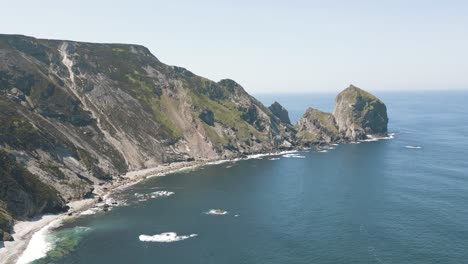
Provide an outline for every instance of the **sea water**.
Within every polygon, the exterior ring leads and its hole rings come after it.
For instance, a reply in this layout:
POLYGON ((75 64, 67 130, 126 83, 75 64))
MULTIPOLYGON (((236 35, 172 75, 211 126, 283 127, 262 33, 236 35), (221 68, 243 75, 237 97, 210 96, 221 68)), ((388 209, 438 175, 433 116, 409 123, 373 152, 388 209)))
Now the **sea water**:
MULTIPOLYGON (((468 115, 467 92, 437 92, 376 94, 386 103, 390 120, 389 131, 395 134, 394 139, 335 146, 322 153, 313 151, 214 164, 144 181, 117 195, 117 199, 126 200, 126 206, 117 207, 106 213, 87 214, 49 234, 48 242, 54 254, 35 262, 42 263, 193 263, 397 263, 419 264, 440 263, 468 263, 468 115)), ((298 120, 307 107, 312 106, 327 111, 332 111, 334 94, 302 95, 257 95, 267 105, 277 100, 289 110, 293 122, 298 120)))

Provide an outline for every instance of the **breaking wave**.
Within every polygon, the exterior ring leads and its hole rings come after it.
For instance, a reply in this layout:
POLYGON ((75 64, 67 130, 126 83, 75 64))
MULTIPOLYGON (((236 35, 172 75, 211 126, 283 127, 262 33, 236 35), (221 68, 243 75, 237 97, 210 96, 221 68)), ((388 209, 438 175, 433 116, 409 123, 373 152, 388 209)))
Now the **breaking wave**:
POLYGON ((225 215, 229 213, 229 212, 224 210, 218 209, 211 209, 207 212, 205 212, 205 214, 214 215, 225 215))
POLYGON ((150 236, 151 235, 141 235, 139 236, 139 240, 143 242, 157 242, 166 243, 179 241, 198 236, 196 235, 198 234, 182 235, 177 235, 177 233, 173 232, 167 232, 159 234, 158 234, 150 236))

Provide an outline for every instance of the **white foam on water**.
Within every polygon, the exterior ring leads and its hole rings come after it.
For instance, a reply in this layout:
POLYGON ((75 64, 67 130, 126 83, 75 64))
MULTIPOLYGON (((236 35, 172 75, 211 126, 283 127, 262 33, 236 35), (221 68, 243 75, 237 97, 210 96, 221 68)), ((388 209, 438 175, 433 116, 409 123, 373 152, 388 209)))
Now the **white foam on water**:
POLYGON ((224 215, 228 214, 228 211, 223 210, 219 209, 211 209, 207 212, 205 212, 205 214, 214 215, 224 215))
POLYGON ((205 165, 216 165, 231 161, 232 160, 216 160, 218 161, 214 161, 206 163, 205 165))
POLYGON ((395 135, 395 133, 389 133, 388 136, 382 137, 375 136, 371 135, 366 135, 367 139, 363 140, 359 140, 359 142, 373 142, 381 140, 384 140, 393 139, 395 135))
POLYGON ((320 150, 317 152, 321 153, 325 153, 329 151, 327 150, 320 150))
POLYGON ((151 198, 168 197, 176 193, 169 191, 157 191, 152 193, 151 194, 151 198))
POLYGON ((289 158, 306 158, 306 157, 296 153, 290 153, 282 155, 282 157, 289 158))
POLYGON ((149 200, 147 199, 163 198, 168 197, 175 194, 174 192, 168 191, 158 191, 147 194, 135 193, 134 192, 134 196, 139 199, 138 200, 138 201, 143 202, 149 200))
POLYGON ((250 155, 246 158, 249 159, 261 159, 265 156, 270 155, 267 153, 265 154, 256 154, 250 155))
POLYGON ((272 158, 268 159, 273 161, 276 160, 280 160, 280 158, 272 158))
POLYGON ((80 213, 80 216, 85 215, 93 215, 97 213, 97 209, 96 208, 92 208, 87 210, 86 210, 80 213))
POLYGON ((419 149, 423 148, 419 146, 415 146, 407 145, 409 146, 405 146, 405 148, 412 149, 419 149))
POLYGON ((143 242, 157 242, 166 243, 179 241, 198 236, 196 235, 198 234, 182 235, 177 235, 177 233, 173 232, 167 232, 163 233, 154 235, 141 235, 139 236, 139 240, 143 242))
POLYGON ((239 215, 237 214, 235 215, 233 216, 235 217, 239 217, 239 215))
POLYGON ((34 234, 29 242, 27 247, 18 260, 16 264, 26 264, 38 259, 45 257, 47 253, 52 247, 53 245, 48 241, 47 236, 50 232, 50 230, 59 227, 62 223, 61 219, 56 219, 44 227, 34 234))
POLYGON ((333 150, 337 148, 334 146, 326 146, 322 148, 328 150, 333 150))

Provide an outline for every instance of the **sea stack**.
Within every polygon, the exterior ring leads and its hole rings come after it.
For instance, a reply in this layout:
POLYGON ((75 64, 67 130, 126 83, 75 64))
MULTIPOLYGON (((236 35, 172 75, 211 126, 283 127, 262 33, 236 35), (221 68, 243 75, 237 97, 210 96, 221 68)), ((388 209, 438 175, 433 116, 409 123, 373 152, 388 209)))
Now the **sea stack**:
POLYGON ((387 133, 387 128, 388 120, 386 106, 382 101, 373 95, 355 86, 351 85, 336 96, 333 114, 324 112, 311 108, 307 109, 305 113, 295 126, 297 133, 298 144, 308 146, 343 142, 356 141, 366 139, 368 135, 373 136, 385 136, 387 133))
POLYGON ((355 141, 358 140, 365 139, 367 135, 385 136, 387 133, 387 126, 388 122, 387 109, 384 103, 379 99, 373 95, 351 84, 350 86, 337 95, 333 112, 339 131, 345 140, 355 141))

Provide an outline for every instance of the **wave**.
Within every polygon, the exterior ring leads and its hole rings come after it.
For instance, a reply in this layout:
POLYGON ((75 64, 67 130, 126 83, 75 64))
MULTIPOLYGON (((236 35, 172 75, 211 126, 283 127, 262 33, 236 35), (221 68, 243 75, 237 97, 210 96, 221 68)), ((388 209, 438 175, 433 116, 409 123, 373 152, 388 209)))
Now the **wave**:
POLYGON ((205 212, 205 214, 214 215, 225 215, 229 213, 229 212, 224 210, 218 209, 211 209, 207 212, 205 212))
POLYGON ((272 158, 268 159, 273 161, 276 160, 280 160, 280 158, 278 158, 274 157, 276 158, 272 158))
POLYGON ((151 198, 166 197, 168 197, 176 193, 169 191, 157 191, 152 193, 151 194, 151 198))
POLYGON ((161 198, 168 197, 175 194, 175 192, 167 191, 157 191, 148 194, 134 193, 134 196, 141 202, 146 201, 149 199, 161 198))
POLYGON ((406 146, 405 147, 405 148, 412 149, 420 149, 423 147, 419 146, 415 146, 410 145, 406 146))
POLYGON ((46 257, 47 253, 53 246, 51 242, 47 238, 47 236, 50 232, 50 230, 61 226, 62 222, 62 219, 57 219, 45 226, 33 235, 26 249, 20 257, 17 262, 17 264, 26 264, 39 259, 46 257))
POLYGON ((164 233, 158 234, 150 236, 151 235, 141 235, 139 236, 139 240, 143 242, 161 242, 166 243, 179 241, 198 236, 197 234, 183 235, 177 235, 177 233, 173 232, 166 232, 164 233))
POLYGON ((87 215, 93 215, 97 213, 97 208, 93 208, 86 210, 80 213, 80 216, 87 215))
POLYGON ((373 142, 377 141, 382 140, 394 139, 396 133, 388 133, 387 136, 381 137, 382 136, 367 135, 366 134, 367 139, 361 140, 358 141, 361 142, 373 142))
POLYGON ((296 153, 288 153, 283 155, 282 156, 282 157, 289 158, 305 158, 307 157, 296 153))

